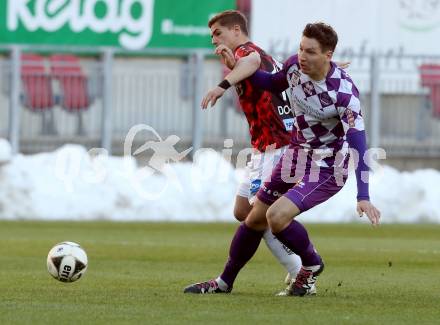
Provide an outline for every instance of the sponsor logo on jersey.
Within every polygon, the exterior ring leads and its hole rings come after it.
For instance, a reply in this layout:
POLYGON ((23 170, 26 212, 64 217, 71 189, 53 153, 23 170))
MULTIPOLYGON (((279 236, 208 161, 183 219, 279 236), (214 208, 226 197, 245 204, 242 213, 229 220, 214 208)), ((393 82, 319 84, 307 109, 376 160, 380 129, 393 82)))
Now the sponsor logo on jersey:
POLYGON ((305 94, 309 97, 315 95, 316 93, 313 83, 310 81, 307 82, 303 84, 302 85, 303 90, 305 94))
POLYGON ((259 179, 255 179, 257 180, 253 180, 250 185, 250 191, 251 195, 255 195, 258 191, 259 190, 261 185, 261 180, 259 179))
POLYGON ((288 71, 288 77, 293 87, 297 86, 301 83, 300 76, 301 78, 301 74, 298 70, 288 71))
POLYGON ((291 115, 292 111, 292 109, 287 105, 281 106, 283 105, 278 105, 277 107, 278 113, 280 116, 285 115, 291 115))
POLYGON ((283 122, 286 130, 288 131, 292 131, 293 129, 294 122, 294 118, 286 118, 288 119, 284 119, 283 122))
POLYGON ((355 120, 351 109, 347 108, 346 111, 347 120, 349 125, 349 127, 355 127, 355 120))
POLYGON ((323 108, 329 106, 333 104, 332 100, 328 92, 325 92, 318 94, 319 99, 323 108))

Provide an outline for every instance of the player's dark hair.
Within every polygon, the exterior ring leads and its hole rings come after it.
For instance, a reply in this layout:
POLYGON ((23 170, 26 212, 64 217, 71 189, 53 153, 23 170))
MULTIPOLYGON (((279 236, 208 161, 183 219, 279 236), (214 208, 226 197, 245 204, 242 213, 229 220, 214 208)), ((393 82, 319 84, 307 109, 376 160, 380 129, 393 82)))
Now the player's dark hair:
POLYGON ((212 25, 218 22, 221 26, 225 26, 226 27, 231 28, 235 25, 239 25, 241 29, 242 32, 247 36, 248 36, 248 31, 247 20, 245 16, 239 11, 237 10, 226 10, 216 15, 210 19, 208 23, 208 27, 211 28, 212 25))
POLYGON ((314 23, 310 23, 306 25, 303 31, 303 36, 310 38, 316 39, 320 45, 322 52, 330 50, 330 51, 334 51, 338 42, 338 38, 337 34, 333 28, 329 25, 322 22, 318 22, 314 23))

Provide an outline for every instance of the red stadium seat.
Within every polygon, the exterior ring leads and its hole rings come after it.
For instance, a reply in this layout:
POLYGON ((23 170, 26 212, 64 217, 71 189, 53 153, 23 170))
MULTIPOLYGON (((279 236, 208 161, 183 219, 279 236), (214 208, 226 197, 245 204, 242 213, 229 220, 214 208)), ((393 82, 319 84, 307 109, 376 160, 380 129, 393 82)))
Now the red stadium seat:
POLYGON ((430 98, 432 106, 432 112, 434 117, 440 118, 440 65, 434 64, 424 64, 420 66, 421 80, 421 86, 430 88, 430 98))
POLYGON ((83 135, 85 134, 82 117, 82 112, 88 109, 90 105, 90 98, 88 90, 88 80, 86 76, 83 72, 78 58, 76 56, 68 54, 58 54, 50 56, 51 73, 53 78, 59 82, 60 90, 60 104, 62 108, 71 113, 76 113, 78 118, 77 135, 83 135))
POLYGON ((63 108, 70 112, 76 112, 88 109, 90 104, 87 85, 87 78, 83 72, 78 59, 76 56, 67 54, 59 54, 50 56, 51 71, 52 77, 59 81, 61 93, 61 101, 60 103, 63 108))
POLYGON ((41 133, 47 135, 53 135, 57 133, 54 121, 54 114, 53 110, 54 106, 54 98, 52 90, 51 77, 46 71, 43 57, 36 54, 26 53, 21 55, 21 69, 22 91, 21 99, 24 106, 33 112, 41 113, 42 122, 41 133))
POLYGON ((24 106, 32 111, 45 111, 43 110, 53 109, 54 103, 51 82, 51 78, 45 71, 44 59, 40 56, 35 54, 22 54, 21 59, 22 60, 21 67, 21 76, 23 88, 23 97, 22 97, 24 106))

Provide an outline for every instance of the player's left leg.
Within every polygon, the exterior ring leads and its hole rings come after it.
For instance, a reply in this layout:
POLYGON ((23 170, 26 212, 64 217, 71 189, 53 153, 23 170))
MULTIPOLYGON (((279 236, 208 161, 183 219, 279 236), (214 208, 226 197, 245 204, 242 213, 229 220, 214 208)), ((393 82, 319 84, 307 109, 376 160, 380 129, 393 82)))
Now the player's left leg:
POLYGON ((315 283, 319 274, 323 271, 324 264, 309 238, 307 231, 302 224, 293 219, 299 214, 325 201, 338 192, 343 187, 338 185, 333 174, 333 169, 328 168, 321 170, 318 181, 311 181, 308 173, 304 176, 303 180, 290 189, 269 208, 267 214, 268 223, 272 231, 281 242, 294 252, 301 257, 303 266, 295 280, 292 290, 293 295, 301 296, 305 295, 314 294, 316 291, 315 283))
MULTIPOLYGON (((277 174, 280 172, 277 168, 281 158, 287 149, 288 146, 274 150, 269 150, 263 153, 253 154, 246 170, 247 174, 249 204, 252 205, 256 198, 256 195, 260 188, 262 180, 269 180, 269 178, 277 179, 281 176, 277 174)), ((289 284, 291 278, 295 278, 301 267, 301 258, 295 254, 278 240, 272 233, 269 228, 265 230, 263 237, 263 239, 271 253, 286 270, 288 275, 289 281, 285 284, 289 284)), ((277 295, 285 295, 287 291, 283 290, 277 295)), ((242 210, 244 210, 245 205, 243 201, 242 210)), ((287 190, 288 186, 284 189, 287 190)))
POLYGON ((216 279, 193 284, 184 289, 184 293, 196 293, 200 294, 209 293, 226 293, 231 291, 236 278, 239 272, 255 253, 261 241, 264 231, 267 229, 266 214, 268 206, 260 201, 256 200, 247 218, 238 228, 231 242, 229 253, 229 257, 227 261, 222 274, 216 279))
MULTIPOLYGON (((268 248, 281 265, 286 269, 287 273, 286 280, 285 278, 286 286, 290 284, 291 280, 295 278, 301 267, 301 258, 295 254, 278 240, 272 233, 270 229, 266 229, 264 233, 263 238, 268 248)), ((251 202, 255 202, 255 195, 250 194, 250 186, 247 187, 247 197, 244 197, 244 188, 241 184, 237 193, 234 208, 234 217, 241 222, 245 220, 249 213, 252 207, 251 202)), ((278 295, 289 295, 289 289, 281 291, 278 295)), ((260 188, 255 187, 254 190, 258 190, 260 188)))

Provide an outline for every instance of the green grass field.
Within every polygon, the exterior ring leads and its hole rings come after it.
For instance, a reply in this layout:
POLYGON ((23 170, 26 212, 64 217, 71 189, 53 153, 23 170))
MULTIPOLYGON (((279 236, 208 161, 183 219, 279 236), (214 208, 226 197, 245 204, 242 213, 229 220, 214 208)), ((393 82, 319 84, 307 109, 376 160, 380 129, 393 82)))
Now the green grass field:
POLYGON ((158 324, 339 324, 440 324, 440 225, 383 225, 376 229, 366 225, 308 225, 309 232, 326 263, 326 270, 318 280, 318 296, 303 298, 273 296, 283 285, 284 272, 262 243, 254 259, 244 268, 237 279, 233 293, 228 295, 184 295, 181 290, 188 284, 210 278, 219 274, 226 259, 231 237, 237 224, 68 222, 0 222, 0 324, 113 324, 117 323, 158 324), (88 252, 89 266, 86 276, 76 283, 66 284, 52 279, 46 270, 46 257, 49 250, 55 243, 67 240, 79 242, 88 252))

